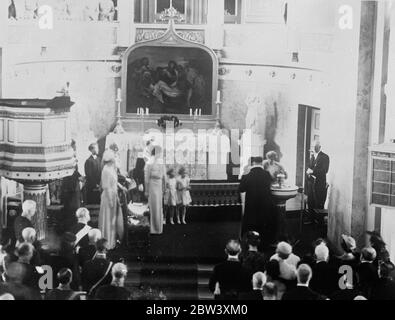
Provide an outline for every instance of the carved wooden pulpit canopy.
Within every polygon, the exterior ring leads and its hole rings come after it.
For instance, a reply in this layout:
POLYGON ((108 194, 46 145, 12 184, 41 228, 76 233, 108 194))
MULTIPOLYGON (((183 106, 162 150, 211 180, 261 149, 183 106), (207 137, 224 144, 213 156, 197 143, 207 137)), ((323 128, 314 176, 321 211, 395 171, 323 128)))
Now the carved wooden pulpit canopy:
POLYGON ((40 239, 45 238, 46 226, 46 184, 51 181, 63 178, 72 175, 75 167, 73 153, 71 146, 70 126, 68 116, 70 109, 73 104, 68 96, 61 96, 50 100, 38 99, 0 99, 0 174, 6 178, 20 182, 24 185, 24 199, 31 199, 37 202, 37 211, 33 221, 40 239))

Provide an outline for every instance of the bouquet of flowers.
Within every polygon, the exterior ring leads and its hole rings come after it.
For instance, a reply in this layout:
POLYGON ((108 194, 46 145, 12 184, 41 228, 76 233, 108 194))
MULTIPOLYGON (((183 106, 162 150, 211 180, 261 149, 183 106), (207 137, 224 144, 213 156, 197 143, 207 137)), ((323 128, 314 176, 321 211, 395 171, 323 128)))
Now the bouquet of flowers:
POLYGON ((163 129, 166 129, 166 122, 169 121, 175 122, 174 123, 174 128, 177 128, 181 126, 182 124, 176 116, 163 116, 158 120, 157 121, 157 125, 163 129))

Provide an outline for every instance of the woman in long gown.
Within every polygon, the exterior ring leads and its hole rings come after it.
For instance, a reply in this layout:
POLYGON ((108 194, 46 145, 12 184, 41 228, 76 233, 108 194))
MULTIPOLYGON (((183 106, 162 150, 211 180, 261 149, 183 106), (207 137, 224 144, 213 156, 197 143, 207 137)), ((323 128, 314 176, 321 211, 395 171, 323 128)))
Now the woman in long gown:
POLYGON ((102 191, 99 218, 99 229, 101 230, 103 238, 107 239, 108 243, 108 249, 110 250, 115 248, 117 243, 117 239, 122 240, 123 238, 124 229, 122 212, 118 196, 118 178, 115 159, 115 154, 110 150, 106 150, 103 156, 103 166, 101 180, 101 185, 102 191))
POLYGON ((145 169, 145 194, 148 198, 148 202, 150 211, 150 230, 151 234, 163 234, 163 194, 165 179, 165 167, 163 163, 162 154, 162 148, 156 145, 152 151, 152 159, 146 164, 145 169))

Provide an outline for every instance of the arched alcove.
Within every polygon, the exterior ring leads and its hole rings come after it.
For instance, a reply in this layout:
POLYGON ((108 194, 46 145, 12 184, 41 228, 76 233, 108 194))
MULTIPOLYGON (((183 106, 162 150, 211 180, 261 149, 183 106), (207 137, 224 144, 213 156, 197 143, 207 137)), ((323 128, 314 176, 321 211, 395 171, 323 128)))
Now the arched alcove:
POLYGON ((174 29, 171 24, 169 29, 164 35, 157 39, 136 44, 128 49, 124 54, 122 72, 123 109, 126 116, 136 115, 138 108, 150 108, 150 114, 176 114, 181 116, 190 114, 190 109, 201 109, 202 116, 214 117, 216 113, 214 108, 218 83, 218 62, 216 54, 206 46, 183 39, 174 29))

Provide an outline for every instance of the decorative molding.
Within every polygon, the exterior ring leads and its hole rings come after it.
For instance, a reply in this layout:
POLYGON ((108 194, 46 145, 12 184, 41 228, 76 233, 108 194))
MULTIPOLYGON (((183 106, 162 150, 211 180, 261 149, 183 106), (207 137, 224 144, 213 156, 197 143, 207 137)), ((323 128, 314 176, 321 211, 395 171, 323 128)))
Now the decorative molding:
MULTIPOLYGON (((10 110, 4 109, 0 109, 0 117, 25 120, 23 119, 32 119, 39 120, 54 119, 67 118, 67 115, 64 115, 64 117, 59 117, 59 114, 57 114, 45 112, 39 111, 41 112, 18 112, 10 110)), ((0 104, 0 108, 2 107, 0 104)))
POLYGON ((186 40, 197 43, 204 44, 205 42, 205 34, 203 30, 181 30, 183 31, 178 31, 177 34, 185 40, 186 40))
POLYGON ((254 72, 250 69, 246 70, 245 72, 248 77, 252 77, 251 76, 253 73, 254 72))
POLYGON ((52 181, 64 178, 72 175, 75 169, 73 168, 65 169, 54 172, 31 172, 25 171, 27 172, 19 171, 7 171, 0 168, 0 173, 3 177, 17 181, 21 182, 22 181, 32 181, 37 182, 41 181, 46 183, 52 181))
POLYGON ((261 65, 254 65, 231 63, 221 63, 220 67, 218 70, 219 79, 222 81, 255 81, 259 82, 262 81, 271 82, 275 84, 295 83, 296 80, 298 83, 310 86, 316 86, 321 88, 327 83, 325 74, 318 70, 304 69, 299 67, 285 66, 261 65))
POLYGON ((147 41, 150 41, 158 39, 163 36, 166 32, 166 29, 136 29, 136 43, 147 41))
POLYGON ((218 69, 218 73, 220 76, 224 76, 230 73, 231 71, 231 69, 225 67, 221 67, 218 69))
MULTIPOLYGON (((166 32, 166 29, 141 28, 136 29, 136 43, 147 41, 151 41, 156 40, 164 36, 166 32)), ((201 44, 205 44, 205 34, 204 30, 176 30, 177 34, 183 39, 189 41, 201 44)))
POLYGON ((118 64, 115 64, 111 66, 111 70, 115 73, 117 74, 121 72, 122 66, 119 62, 118 64))

